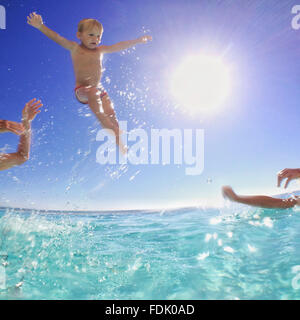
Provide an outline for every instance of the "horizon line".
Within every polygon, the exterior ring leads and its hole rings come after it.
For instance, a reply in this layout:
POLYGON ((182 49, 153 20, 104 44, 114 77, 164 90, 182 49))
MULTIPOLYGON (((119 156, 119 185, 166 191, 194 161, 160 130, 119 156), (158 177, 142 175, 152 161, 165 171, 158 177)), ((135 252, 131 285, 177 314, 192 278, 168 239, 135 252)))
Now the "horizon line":
POLYGON ((104 212, 111 213, 115 213, 120 212, 118 213, 127 212, 146 212, 165 211, 169 211, 181 209, 185 209, 206 208, 220 208, 220 206, 204 205, 184 205, 186 206, 168 207, 154 208, 132 209, 123 209, 91 210, 77 210, 55 209, 39 209, 33 208, 11 207, 4 207, 0 206, 0 210, 5 210, 10 209, 8 210, 29 211, 49 212, 53 212, 58 213, 58 212, 65 213, 106 213, 104 212))

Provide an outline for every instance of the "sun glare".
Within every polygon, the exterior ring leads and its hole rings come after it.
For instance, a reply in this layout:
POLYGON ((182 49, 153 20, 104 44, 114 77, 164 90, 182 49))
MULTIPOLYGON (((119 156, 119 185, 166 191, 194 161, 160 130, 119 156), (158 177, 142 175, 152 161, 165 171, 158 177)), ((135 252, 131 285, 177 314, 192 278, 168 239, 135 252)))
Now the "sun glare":
POLYGON ((230 91, 230 80, 228 68, 223 63, 220 58, 216 57, 201 55, 187 57, 173 74, 171 80, 171 92, 178 102, 184 107, 186 111, 192 114, 205 112, 210 112, 218 110, 222 105, 230 91))

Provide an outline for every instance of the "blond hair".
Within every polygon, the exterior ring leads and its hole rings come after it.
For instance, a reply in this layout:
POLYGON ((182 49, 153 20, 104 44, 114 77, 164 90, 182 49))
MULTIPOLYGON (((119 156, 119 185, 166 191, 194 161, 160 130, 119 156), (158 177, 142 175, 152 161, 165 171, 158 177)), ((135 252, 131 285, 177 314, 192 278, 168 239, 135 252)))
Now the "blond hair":
POLYGON ((96 26, 99 28, 101 35, 103 32, 103 27, 101 23, 98 20, 94 19, 84 19, 80 21, 78 25, 78 32, 83 32, 85 30, 90 29, 96 26))

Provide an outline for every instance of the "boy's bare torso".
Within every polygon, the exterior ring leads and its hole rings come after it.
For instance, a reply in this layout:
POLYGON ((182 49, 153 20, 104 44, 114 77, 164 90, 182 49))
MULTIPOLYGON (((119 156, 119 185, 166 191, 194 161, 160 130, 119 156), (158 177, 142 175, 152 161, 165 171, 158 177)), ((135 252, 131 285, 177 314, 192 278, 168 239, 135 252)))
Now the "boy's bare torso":
POLYGON ((102 61, 103 53, 100 46, 94 50, 87 49, 77 43, 74 48, 71 52, 71 54, 75 76, 76 82, 76 86, 97 86, 101 80, 102 70, 102 61))

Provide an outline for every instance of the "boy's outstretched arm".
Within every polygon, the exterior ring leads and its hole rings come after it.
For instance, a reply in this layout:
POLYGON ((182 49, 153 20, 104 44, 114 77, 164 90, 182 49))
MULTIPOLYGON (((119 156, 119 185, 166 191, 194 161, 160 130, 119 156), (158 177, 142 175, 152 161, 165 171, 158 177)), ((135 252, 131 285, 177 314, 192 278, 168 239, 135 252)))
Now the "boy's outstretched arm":
POLYGON ((122 51, 131 47, 135 46, 136 44, 143 43, 147 43, 148 41, 152 41, 152 37, 150 36, 142 36, 137 39, 133 40, 123 41, 110 46, 102 45, 101 48, 102 49, 104 53, 111 53, 115 52, 122 51))
POLYGON ((43 23, 42 17, 34 12, 27 16, 27 23, 32 26, 39 30, 49 38, 66 49, 72 51, 76 44, 76 42, 68 40, 61 36, 57 33, 45 26, 43 23))
POLYGON ((39 109, 42 105, 40 101, 36 101, 36 99, 33 99, 27 103, 24 108, 22 114, 22 126, 23 130, 21 134, 18 148, 17 152, 13 153, 5 154, 0 154, 0 170, 5 170, 17 165, 20 165, 25 162, 29 159, 30 148, 31 138, 31 122, 40 111, 39 109))

